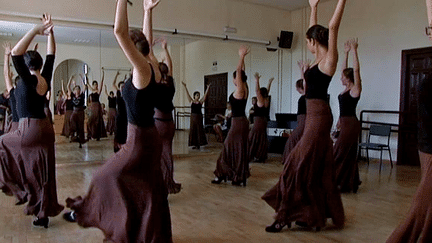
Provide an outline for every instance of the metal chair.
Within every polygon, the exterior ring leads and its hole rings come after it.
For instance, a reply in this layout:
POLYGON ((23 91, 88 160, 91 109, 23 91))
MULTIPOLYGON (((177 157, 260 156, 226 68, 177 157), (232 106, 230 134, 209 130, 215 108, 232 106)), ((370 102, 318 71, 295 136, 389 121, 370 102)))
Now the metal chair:
POLYGON ((374 150, 379 150, 380 152, 380 168, 379 172, 381 173, 382 161, 382 152, 383 150, 387 150, 389 152, 389 156, 391 164, 391 168, 393 168, 393 163, 392 161, 390 147, 389 148, 391 130, 391 126, 387 125, 371 125, 366 143, 360 143, 358 146, 358 156, 360 156, 361 150, 362 149, 366 149, 367 153, 367 158, 368 164, 369 166, 369 149, 374 150), (381 137, 387 137, 387 144, 381 143, 373 143, 371 142, 371 138, 372 136, 381 137))

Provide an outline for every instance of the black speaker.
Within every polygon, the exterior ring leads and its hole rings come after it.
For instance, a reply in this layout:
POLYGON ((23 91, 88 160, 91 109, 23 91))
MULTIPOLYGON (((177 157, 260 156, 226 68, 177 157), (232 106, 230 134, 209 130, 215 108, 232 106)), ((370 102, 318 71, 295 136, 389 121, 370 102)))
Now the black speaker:
POLYGON ((291 48, 293 37, 293 32, 287 31, 281 31, 279 41, 279 47, 282 48, 291 48))

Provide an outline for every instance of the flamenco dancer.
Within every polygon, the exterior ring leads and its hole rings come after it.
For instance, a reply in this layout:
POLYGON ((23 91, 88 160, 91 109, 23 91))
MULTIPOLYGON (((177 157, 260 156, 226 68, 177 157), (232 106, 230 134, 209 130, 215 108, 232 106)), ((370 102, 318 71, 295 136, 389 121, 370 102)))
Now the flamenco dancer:
MULTIPOLYGON (((16 130, 17 130, 19 122, 19 117, 17 111, 16 105, 15 90, 14 84, 12 80, 12 74, 10 70, 10 63, 11 49, 11 44, 7 42, 3 44, 3 47, 5 51, 4 62, 4 75, 6 88, 9 94, 9 105, 12 115, 12 121, 5 126, 5 130, 4 133, 12 132, 16 130)), ((16 79, 16 81, 19 80, 19 75, 16 79)))
POLYGON ((358 43, 356 39, 351 39, 345 43, 345 58, 343 64, 343 70, 341 79, 342 83, 345 87, 345 89, 338 97, 340 109, 340 115, 337 127, 340 132, 334 147, 334 156, 336 172, 336 182, 341 192, 352 192, 356 193, 360 184, 359 171, 357 159, 358 138, 361 132, 361 125, 356 116, 356 107, 361 95, 362 87, 360 73, 360 68, 357 49, 358 49, 358 43), (349 51, 351 51, 353 55, 353 68, 347 68, 348 62, 349 51))
MULTIPOLYGON (((68 88, 71 95, 73 106, 73 111, 70 117, 70 130, 71 142, 79 142, 79 148, 82 148, 82 144, 86 143, 84 128, 84 124, 85 116, 84 112, 85 108, 85 93, 81 91, 81 87, 79 85, 75 85, 72 93, 70 90, 71 85, 69 83, 68 88)), ((82 80, 82 81, 85 86, 84 79, 82 80)))
MULTIPOLYGON (((102 138, 107 137, 107 135, 104 123, 102 109, 99 99, 100 99, 100 95, 102 91, 104 79, 104 69, 102 69, 102 74, 101 85, 99 86, 98 82, 94 80, 91 87, 88 83, 84 86, 92 92, 89 96, 91 102, 89 106, 89 115, 87 123, 87 136, 89 141, 92 138, 98 141, 102 138)), ((89 80, 87 76, 86 74, 86 80, 89 80)))
MULTIPOLYGON (((285 145, 283 156, 282 163, 286 162, 288 156, 300 139, 303 134, 305 125, 306 113, 306 106, 305 87, 304 77, 301 79, 297 80, 296 85, 296 90, 301 96, 298 101, 297 118, 297 125, 289 137, 285 145)), ((310 60, 306 61, 299 61, 298 64, 303 77, 306 70, 310 65, 310 60)))
MULTIPOLYGON (((418 139, 419 153, 422 175, 421 181, 413 200, 409 213, 406 218, 393 232, 387 240, 388 243, 420 242, 421 243, 432 242, 432 202, 431 198, 432 190, 432 128, 430 124, 432 123, 432 105, 431 100, 432 82, 432 78, 430 75, 420 81, 417 91, 418 99, 418 139)), ((429 25, 428 30, 429 39, 432 41, 432 36, 430 31, 432 28, 432 0, 426 0, 429 25)))
MULTIPOLYGON (((114 133, 116 125, 115 123, 116 115, 116 98, 113 91, 110 91, 108 95, 107 87, 105 85, 105 93, 108 98, 108 109, 109 107, 107 123, 106 127, 106 131, 111 135, 114 133)), ((115 74, 114 83, 116 83, 117 78, 119 75, 120 74, 119 71, 115 74)))
POLYGON ((71 134, 71 118, 73 111, 73 107, 72 94, 71 87, 74 76, 71 76, 67 84, 67 91, 64 90, 64 85, 62 81, 62 91, 65 97, 64 98, 64 110, 65 108, 64 117, 64 121, 61 135, 70 138, 71 134))
POLYGON ((332 119, 327 99, 327 89, 336 70, 338 57, 337 44, 337 36, 346 0, 338 0, 337 6, 329 24, 329 29, 317 24, 317 7, 320 0, 310 0, 310 5, 312 9, 310 27, 306 34, 306 40, 308 48, 316 58, 315 62, 304 74, 306 85, 306 121, 303 135, 298 143, 287 157, 281 175, 277 184, 263 195, 263 199, 276 211, 276 219, 272 225, 266 227, 266 232, 280 232, 285 225, 289 227, 294 220, 298 225, 310 227, 318 230, 326 224, 327 218, 331 218, 336 228, 344 225, 345 217, 341 197, 335 182, 333 152, 332 142, 330 136, 330 131, 332 124, 332 119))
POLYGON ((121 146, 125 144, 126 143, 127 131, 127 127, 128 123, 127 118, 127 114, 125 102, 122 95, 122 90, 125 82, 128 82, 125 80, 129 80, 132 78, 126 79, 126 75, 124 81, 119 82, 117 86, 116 81, 115 79, 112 86, 116 92, 116 102, 117 106, 116 110, 116 114, 115 125, 116 123, 114 134, 114 152, 118 152, 120 150, 121 146))
MULTIPOLYGON (((117 4, 114 29, 115 36, 120 46, 133 67, 133 78, 125 83, 123 90, 123 95, 128 111, 128 135, 126 144, 108 160, 104 164, 93 176, 87 195, 83 198, 67 199, 67 206, 75 210, 64 215, 65 219, 78 222, 82 227, 96 227, 102 230, 107 241, 120 242, 172 242, 172 237, 169 207, 167 199, 168 195, 162 176, 160 161, 162 146, 159 135, 155 127, 153 118, 156 95, 156 77, 160 77, 158 63, 149 58, 149 44, 141 31, 136 30, 128 31, 127 0, 118 0, 117 4)), ((149 15, 149 11, 158 3, 151 0, 144 0, 144 14, 149 15)))
POLYGON ((188 145, 195 149, 200 149, 200 146, 207 145, 207 140, 206 135, 204 130, 202 110, 203 105, 206 100, 210 86, 210 84, 208 85, 203 98, 200 99, 200 92, 196 91, 193 94, 193 100, 187 88, 186 83, 182 82, 186 92, 188 100, 191 104, 190 128, 188 145))
POLYGON ((46 93, 50 90, 50 86, 55 56, 55 45, 52 20, 50 14, 44 14, 42 19, 43 23, 35 26, 18 42, 11 52, 13 62, 20 79, 17 85, 15 93, 18 113, 20 118, 17 130, 4 135, 0 137, 0 187, 6 195, 15 195, 18 205, 27 203, 24 214, 36 216, 33 225, 47 228, 49 223, 49 217, 57 216, 63 210, 63 206, 58 203, 56 187, 55 157, 54 142, 55 138, 53 126, 44 112, 44 105, 46 98, 46 93), (43 59, 37 51, 26 51, 29 45, 36 35, 48 35, 46 62, 43 66, 43 59))
POLYGON ((247 84, 247 77, 244 70, 244 58, 249 52, 249 48, 242 46, 239 49, 239 53, 240 59, 236 70, 233 75, 234 80, 235 90, 229 97, 229 101, 232 107, 232 125, 224 142, 224 146, 217 161, 215 173, 216 178, 211 182, 214 184, 219 184, 223 181, 230 180, 232 181, 232 185, 239 186, 242 184, 246 187, 246 179, 250 176, 249 165, 248 143, 249 123, 245 113, 245 109, 249 92, 247 84))
POLYGON ((249 134, 249 151, 250 161, 259 162, 264 162, 267 158, 268 143, 267 134, 267 123, 269 119, 270 105, 269 92, 274 78, 270 78, 267 89, 264 87, 260 88, 260 82, 259 84, 260 75, 255 72, 257 104, 254 107, 254 125, 251 130, 249 134))

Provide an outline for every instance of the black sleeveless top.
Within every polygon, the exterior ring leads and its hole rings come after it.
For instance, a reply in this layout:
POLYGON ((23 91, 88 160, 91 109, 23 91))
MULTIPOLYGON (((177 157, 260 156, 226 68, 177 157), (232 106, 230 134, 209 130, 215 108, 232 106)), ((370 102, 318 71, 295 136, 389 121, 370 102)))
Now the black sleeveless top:
POLYGON ((115 110, 116 106, 116 97, 108 97, 108 108, 114 108, 115 110))
POLYGON ((117 106, 117 116, 121 118, 127 118, 127 114, 125 102, 120 91, 121 90, 117 90, 116 100, 117 106))
POLYGON ((92 93, 89 95, 91 100, 91 102, 99 102, 99 96, 100 96, 97 92, 93 92, 95 93, 92 93))
POLYGON ((11 110, 12 116, 12 122, 19 122, 19 117, 17 111, 16 103, 15 92, 15 88, 12 88, 10 91, 9 105, 11 110))
POLYGON ((192 103, 191 106, 191 113, 194 114, 198 114, 202 115, 202 110, 201 112, 202 106, 202 104, 200 103, 192 103))
POLYGON ((432 78, 426 78, 419 81, 419 85, 417 90, 418 98, 418 146, 420 151, 425 153, 432 154, 432 94, 432 78))
MULTIPOLYGON (((174 108, 173 102, 172 101, 174 97, 175 91, 174 81, 172 77, 168 75, 166 82, 157 84, 157 92, 156 90, 157 95, 157 99, 155 107, 164 113, 171 113, 174 108)), ((200 114, 201 112, 201 107, 200 109, 200 114)))
MULTIPOLYGON (((241 117, 245 116, 245 109, 247 101, 247 99, 240 99, 240 100, 235 98, 232 93, 229 98, 230 103, 232 108, 232 117, 241 117)), ((257 115, 256 112, 257 112, 255 109, 255 116, 257 115)))
POLYGON ((74 106, 72 99, 66 99, 65 103, 66 109, 67 110, 73 110, 73 106, 74 106))
POLYGON ((156 89, 156 85, 154 73, 152 68, 152 74, 150 82, 146 88, 138 90, 133 84, 131 79, 125 82, 122 91, 122 95, 126 105, 128 121, 130 123, 136 125, 140 127, 150 127, 154 125, 154 108, 156 95, 155 93, 156 89))
POLYGON ((257 117, 264 117, 268 119, 269 120, 270 107, 264 107, 266 106, 260 107, 256 104, 254 107, 254 116, 257 117))
POLYGON ((298 108, 297 115, 305 115, 306 113, 306 97, 307 96, 303 95, 299 98, 298 103, 298 108))
POLYGON ((84 108, 85 100, 85 95, 86 94, 82 93, 78 96, 75 96, 75 95, 73 92, 71 95, 72 99, 73 107, 80 108, 84 108))
POLYGON ((344 93, 339 95, 338 97, 340 109, 340 116, 343 117, 352 116, 356 116, 356 107, 360 98, 360 96, 356 98, 354 98, 350 95, 350 91, 348 91, 344 93))
POLYGON ((318 64, 317 64, 307 70, 304 75, 305 76, 306 84, 306 98, 309 99, 321 99, 327 101, 327 92, 332 76, 329 76, 321 72, 318 67, 318 64))
MULTIPOLYGON (((23 55, 17 56, 12 56, 13 63, 17 72, 20 77, 15 91, 16 105, 17 111, 19 118, 33 118, 42 119, 46 117, 44 110, 45 103, 46 99, 45 95, 39 95, 36 89, 38 82, 37 77, 31 74, 26 64, 25 63, 23 55)), ((54 63, 55 55, 47 55, 45 63, 41 74, 46 81, 48 87, 47 91, 51 90, 51 81, 54 63)))

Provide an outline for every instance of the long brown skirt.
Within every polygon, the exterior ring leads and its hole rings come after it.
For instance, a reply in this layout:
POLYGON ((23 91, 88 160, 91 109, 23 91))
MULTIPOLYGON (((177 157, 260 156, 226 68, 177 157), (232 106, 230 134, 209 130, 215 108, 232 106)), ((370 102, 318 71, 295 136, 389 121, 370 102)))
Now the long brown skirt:
POLYGON ((116 127, 115 120, 116 122, 116 109, 114 108, 109 108, 107 123, 106 130, 111 136, 115 131, 116 127))
POLYGON ((294 148, 295 147, 302 136, 304 131, 306 115, 304 114, 302 115, 297 115, 297 125, 289 137, 285 145, 283 156, 282 163, 286 163, 288 156, 290 153, 294 148))
POLYGON ((52 125, 48 118, 43 119, 25 118, 21 118, 17 130, 4 135, 0 137, 0 188, 8 195, 14 195, 17 199, 17 204, 23 204, 28 202, 24 211, 28 215, 34 215, 40 218, 53 217, 58 215, 62 211, 64 207, 58 203, 56 183, 55 158, 54 142, 55 140, 54 130, 52 125))
POLYGON ((9 121, 5 127, 5 129, 4 134, 12 132, 16 130, 17 130, 19 122, 15 122, 11 121, 10 122, 9 121))
POLYGON ((75 107, 71 115, 70 120, 70 135, 76 137, 78 142, 82 144, 86 142, 85 136, 84 133, 84 121, 85 119, 84 108, 79 107, 75 107))
POLYGON ((188 145, 191 146, 195 146, 199 147, 200 146, 206 145, 208 144, 203 124, 203 118, 201 114, 198 114, 192 113, 190 117, 190 125, 189 140, 188 145))
POLYGON ((67 199, 67 206, 75 210, 78 224, 84 227, 96 227, 102 230, 107 240, 119 243, 134 242, 172 242, 171 225, 167 191, 163 179, 160 162, 162 145, 159 135, 155 127, 142 128, 128 123, 128 135, 126 144, 108 160, 104 164, 93 176, 87 195, 83 198, 67 199))
POLYGON ((417 243, 415 242, 425 243, 432 242, 432 198, 431 200, 432 192, 432 154, 430 154, 419 151, 420 162, 421 164, 422 178, 419 186, 413 200, 409 214, 403 223, 397 228, 393 232, 386 242, 390 243, 417 243))
POLYGON ((90 140, 90 138, 99 139, 105 137, 107 137, 107 135, 103 118, 102 108, 100 103, 98 102, 92 102, 89 107, 89 114, 87 124, 87 132, 88 132, 87 136, 90 140))
POLYGON ((52 113, 49 107, 45 107, 44 110, 44 112, 46 116, 49 120, 51 123, 52 124, 54 124, 53 120, 52 113))
POLYGON ((338 137, 333 149, 334 151, 334 157, 336 172, 336 182, 341 192, 357 192, 358 188, 360 184, 359 171, 357 160, 358 139, 361 131, 361 124, 355 116, 350 117, 340 117, 339 119, 341 127, 339 137, 338 137))
POLYGON ((175 132, 175 126, 172 117, 172 113, 164 113, 156 109, 155 110, 155 126, 157 130, 160 135, 162 142, 162 146, 161 165, 162 173, 168 193, 176 193, 180 192, 181 188, 181 184, 174 182, 174 168, 172 152, 172 144, 175 132))
POLYGON ((328 105, 324 100, 314 99, 307 99, 307 111, 305 127, 303 135, 298 143, 288 156, 282 173, 277 184, 264 194, 262 198, 276 211, 276 219, 280 222, 288 223, 294 221, 300 221, 306 223, 311 227, 321 227, 325 226, 327 218, 332 218, 333 222, 336 226, 343 226, 345 218, 340 194, 335 183, 333 154, 332 143, 330 136, 330 129, 332 125, 332 121, 331 112, 328 105))
POLYGON ((267 128, 267 118, 258 116, 254 116, 254 123, 253 127, 249 133, 249 140, 248 138, 249 146, 249 154, 250 158, 249 161, 255 161, 264 162, 267 158, 268 147, 267 128))
POLYGON ((218 177, 226 177, 234 182, 241 182, 245 180, 250 176, 249 165, 248 143, 249 123, 248 119, 245 117, 232 117, 232 124, 227 136, 224 142, 224 146, 217 161, 216 169, 213 173, 218 177))
POLYGON ((64 122, 62 131, 61 135, 64 136, 69 137, 71 133, 71 118, 73 111, 74 110, 66 110, 66 112, 64 114, 64 122))

